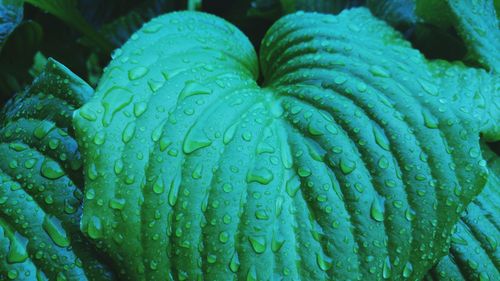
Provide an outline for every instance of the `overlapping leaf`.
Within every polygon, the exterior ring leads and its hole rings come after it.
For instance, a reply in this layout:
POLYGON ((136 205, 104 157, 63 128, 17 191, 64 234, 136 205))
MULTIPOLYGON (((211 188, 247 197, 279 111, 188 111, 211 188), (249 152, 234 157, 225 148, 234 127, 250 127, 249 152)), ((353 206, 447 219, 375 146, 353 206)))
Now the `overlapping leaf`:
POLYGON ((50 59, 45 69, 25 92, 18 95, 4 107, 0 119, 0 209, 0 280, 111 280, 112 275, 101 262, 93 247, 83 237, 79 231, 79 223, 82 212, 82 163, 73 134, 71 123, 73 111, 89 99, 93 90, 80 79, 59 63, 50 59))
POLYGON ((498 77, 479 70, 469 70, 460 66, 430 64, 392 29, 363 9, 353 9, 336 16, 305 13, 294 14, 278 21, 267 34, 261 47, 260 62, 264 84, 260 86, 256 83, 259 67, 256 54, 245 36, 225 21, 210 15, 186 12, 169 14, 155 19, 146 25, 127 42, 107 68, 95 96, 75 114, 74 123, 84 159, 86 189, 82 230, 104 248, 131 280, 199 279, 214 280, 265 280, 278 276, 293 280, 340 280, 419 279, 447 252, 451 232, 462 211, 484 185, 487 171, 479 149, 479 133, 498 139, 495 122, 499 108, 481 105, 481 99, 498 99, 498 77), (465 80, 470 75, 479 78, 458 89, 452 82, 465 80))
POLYGON ((500 206, 497 205, 500 200, 500 158, 492 152, 485 146, 483 152, 488 160, 490 168, 490 174, 489 179, 485 187, 481 193, 468 207, 464 215, 457 225, 456 230, 453 236, 449 255, 444 258, 430 271, 425 280, 453 281, 480 280, 500 280, 500 249, 498 245, 500 237, 500 206))
POLYGON ((430 0, 417 0, 417 14, 426 20, 437 25, 442 26, 453 25, 458 31, 466 43, 469 50, 469 60, 486 68, 498 72, 500 69, 500 31, 498 19, 496 14, 494 0, 448 0, 444 1, 430 0))

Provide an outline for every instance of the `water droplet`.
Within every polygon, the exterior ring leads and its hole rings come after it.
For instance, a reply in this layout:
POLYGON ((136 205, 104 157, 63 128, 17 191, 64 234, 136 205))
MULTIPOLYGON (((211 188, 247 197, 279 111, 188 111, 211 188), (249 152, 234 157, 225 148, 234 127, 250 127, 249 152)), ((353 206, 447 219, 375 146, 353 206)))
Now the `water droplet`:
POLYGON ((418 79, 418 82, 421 86, 423 90, 429 94, 434 96, 438 96, 438 92, 439 92, 438 88, 434 85, 424 80, 420 79, 418 79))
POLYGON ((128 75, 129 80, 131 80, 131 81, 139 79, 143 77, 148 73, 149 69, 145 67, 141 66, 139 66, 129 70, 128 75))
POLYGON ((52 138, 54 139, 50 139, 49 142, 49 148, 53 150, 57 149, 58 145, 59 147, 60 141, 59 139, 52 138))
POLYGON ((45 177, 46 178, 53 180, 61 178, 64 174, 64 172, 60 166, 59 165, 59 164, 54 161, 47 159, 45 159, 41 167, 41 175, 45 177))
POLYGON ((233 186, 229 183, 224 183, 222 187, 224 192, 228 193, 232 191, 233 190, 233 186))
POLYGON ((155 33, 159 31, 163 26, 162 24, 158 23, 151 23, 153 22, 146 24, 143 29, 143 32, 146 33, 155 33))
POLYGON ((2 227, 4 230, 4 235, 9 238, 9 248, 7 258, 7 262, 12 264, 13 263, 21 263, 27 260, 28 254, 26 250, 26 246, 29 240, 25 238, 17 233, 13 233, 7 228, 2 225, 2 227))
POLYGON ((27 160, 26 160, 24 164, 25 168, 30 169, 31 169, 36 165, 37 161, 37 159, 29 159, 27 160))
POLYGON ((93 142, 97 145, 101 145, 105 142, 106 136, 105 132, 103 131, 99 131, 94 135, 93 142))
POLYGON ((407 263, 406 263, 403 269, 403 277, 408 278, 412 275, 413 269, 413 267, 411 263, 409 262, 407 263))
POLYGON ((257 274, 255 266, 252 265, 249 269, 247 275, 246 281, 258 281, 257 276, 257 274))
POLYGON ((123 171, 124 164, 122 160, 123 159, 118 159, 115 161, 114 170, 115 174, 118 175, 123 171))
POLYGON ((376 221, 381 222, 384 220, 384 211, 381 205, 378 200, 378 199, 375 198, 372 202, 370 210, 371 217, 376 221))
POLYGON ((115 86, 111 88, 105 93, 101 103, 104 108, 104 113, 102 121, 102 124, 107 127, 111 122, 116 113, 124 108, 131 103, 133 98, 133 94, 129 90, 125 88, 115 86))
POLYGON ((361 82, 358 82, 356 86, 359 92, 365 92, 367 89, 367 85, 365 83, 361 82))
POLYGON ((379 159, 378 164, 378 166, 382 169, 387 169, 389 167, 389 163, 387 159, 383 156, 379 159))
POLYGON ((327 271, 332 268, 332 262, 330 258, 326 257, 321 253, 317 252, 319 253, 316 253, 316 261, 321 270, 326 271, 327 271))
POLYGON ((354 171, 356 168, 356 163, 346 158, 341 158, 340 163, 340 168, 343 174, 347 175, 354 171))
POLYGON ((300 189, 301 183, 299 179, 295 174, 294 176, 289 179, 286 183, 286 190, 289 195, 289 196, 294 197, 299 189, 300 189))
POLYGON ((149 80, 148 81, 148 85, 150 89, 153 93, 155 93, 161 88, 164 86, 165 82, 164 80, 160 81, 155 80, 151 79, 149 80))
POLYGON ((240 265, 239 258, 237 252, 235 252, 231 258, 229 265, 231 271, 235 273, 238 271, 240 265))
POLYGON ((380 130, 375 127, 373 129, 373 134, 375 138, 376 143, 383 149, 387 151, 389 151, 389 143, 387 139, 383 133, 379 131, 380 130))
POLYGON ((339 85, 340 85, 346 82, 347 80, 348 79, 344 76, 340 75, 340 76, 335 77, 334 82, 335 83, 339 85))
POLYGON ((191 96, 198 95, 208 95, 212 93, 212 90, 203 85, 193 81, 186 81, 185 86, 181 92, 179 96, 179 100, 182 101, 186 98, 191 96))
POLYGON ((324 134, 325 133, 320 130, 321 129, 316 128, 315 124, 312 122, 311 121, 308 125, 308 132, 313 136, 320 136, 324 134))
POLYGON ((248 183, 255 182, 265 185, 266 185, 272 181, 274 177, 273 173, 268 169, 266 168, 254 168, 248 172, 246 180, 248 183))
POLYGON ((139 117, 146 111, 147 107, 147 103, 145 102, 139 102, 134 104, 134 115, 137 117, 139 117))
POLYGON ((112 198, 109 202, 109 207, 116 210, 122 210, 124 208, 126 201, 124 198, 112 198))
POLYGON ((249 132, 244 132, 242 135, 242 139, 248 142, 249 140, 250 142, 252 138, 252 134, 249 132))
POLYGON ((202 164, 198 164, 195 168, 192 173, 192 178, 195 179, 200 179, 202 176, 203 170, 203 166, 202 164))
POLYGON ((83 106, 78 112, 81 117, 89 121, 95 121, 97 118, 97 116, 95 112, 88 106, 83 106))
POLYGON ((130 122, 125 128, 122 133, 122 140, 124 143, 128 143, 133 137, 135 134, 136 126, 135 122, 130 122))
POLYGON ((264 253, 266 249, 266 242, 265 237, 257 236, 250 236, 248 239, 254 251, 259 254, 264 253))
POLYGON ((164 192, 164 183, 161 177, 160 175, 154 183, 153 186, 153 192, 157 194, 160 194, 164 192))
POLYGON ((262 142, 257 145, 257 149, 256 150, 257 154, 272 153, 275 151, 273 147, 270 145, 264 142, 262 142))
POLYGON ((41 139, 45 137, 55 126, 53 123, 45 122, 41 122, 35 129, 33 133, 34 135, 37 139, 41 139))
POLYGON ((168 201, 171 206, 174 206, 176 203, 178 195, 180 185, 180 181, 178 180, 178 176, 171 181, 170 188, 168 196, 168 201))
POLYGON ((229 239, 229 234, 225 231, 224 231, 220 233, 219 236, 219 241, 222 243, 227 243, 229 239))
POLYGON ((197 130, 193 129, 191 129, 187 137, 184 142, 183 147, 183 149, 184 153, 189 154, 199 149, 207 147, 211 145, 212 141, 207 138, 201 133, 197 132, 197 130))
POLYGON ((391 77, 390 73, 388 72, 383 68, 379 66, 375 65, 374 65, 370 67, 370 71, 374 76, 379 77, 387 78, 391 77))
POLYGON ((67 234, 58 220, 50 216, 46 215, 43 221, 42 226, 45 231, 55 244, 59 246, 60 247, 68 247, 70 244, 69 238, 65 235, 67 234))
POLYGON ((392 273, 392 266, 389 257, 386 257, 383 267, 383 272, 382 272, 384 280, 385 279, 389 279, 391 277, 392 273))
POLYGON ((92 216, 89 221, 88 224, 87 229, 87 233, 91 239, 99 239, 103 237, 103 233, 102 224, 100 218, 95 216, 92 216))
POLYGON ((238 123, 236 123, 232 125, 225 131, 223 138, 223 140, 224 144, 228 144, 234 137, 235 133, 238 123))
POLYGON ((438 121, 428 112, 427 111, 423 111, 422 113, 423 115, 424 123, 427 128, 435 129, 438 128, 438 121))

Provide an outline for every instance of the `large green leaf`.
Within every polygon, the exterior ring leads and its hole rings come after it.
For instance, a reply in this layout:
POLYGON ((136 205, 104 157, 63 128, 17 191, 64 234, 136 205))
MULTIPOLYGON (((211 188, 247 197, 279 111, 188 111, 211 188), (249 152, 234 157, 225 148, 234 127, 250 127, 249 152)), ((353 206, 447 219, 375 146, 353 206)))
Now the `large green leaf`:
POLYGON ((493 0, 448 0, 444 1, 438 0, 417 0, 417 14, 427 21, 442 27, 451 25, 455 27, 467 44, 469 51, 469 55, 468 60, 496 72, 500 71, 500 31, 498 19, 496 14, 493 0))
POLYGON ((111 280, 112 275, 101 262, 93 247, 79 232, 79 223, 82 212, 81 206, 83 194, 82 163, 71 125, 72 112, 89 99, 93 91, 90 87, 59 63, 50 59, 45 69, 25 92, 15 96, 3 109, 0 119, 0 204, 0 280, 111 280))
POLYGON ((254 49, 246 37, 232 25, 214 16, 191 12, 173 13, 154 19, 130 38, 108 66, 93 98, 74 114, 74 124, 84 160, 85 190, 82 230, 108 253, 130 280, 268 280, 274 278, 289 280, 378 280, 420 279, 448 250, 451 232, 463 210, 484 185, 488 173, 480 152, 479 133, 497 138, 498 108, 480 101, 498 99, 498 75, 443 62, 431 64, 394 30, 374 17, 365 9, 350 9, 337 16, 308 13, 292 14, 275 23, 262 42, 259 65, 254 49), (257 85, 260 68, 263 84, 257 85))
POLYGON ((500 280, 500 248, 498 244, 500 241, 500 207, 497 202, 500 202, 500 159, 497 155, 487 150, 482 153, 490 154, 488 161, 491 167, 488 181, 485 187, 481 193, 468 207, 464 215, 456 226, 456 230, 452 238, 450 254, 441 260, 429 273, 425 280, 454 281, 479 280, 483 281, 490 280, 500 280))
POLYGON ((23 0, 0 0, 0 51, 9 36, 20 22, 22 21, 23 15, 23 0))

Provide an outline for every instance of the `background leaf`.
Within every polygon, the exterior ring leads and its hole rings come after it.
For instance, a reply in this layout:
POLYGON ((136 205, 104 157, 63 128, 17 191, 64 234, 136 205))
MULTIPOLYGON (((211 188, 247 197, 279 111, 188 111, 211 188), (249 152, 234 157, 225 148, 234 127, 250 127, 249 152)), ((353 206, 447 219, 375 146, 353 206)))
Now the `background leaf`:
POLYGON ((415 5, 415 0, 367 0, 366 5, 375 16, 384 20, 390 24, 397 29, 403 31, 414 26, 417 21, 417 17, 415 13, 416 3, 415 5))
POLYGON ((434 0, 417 0, 417 14, 426 21, 443 28, 451 26, 455 27, 465 43, 468 50, 468 54, 465 61, 474 65, 478 65, 497 72, 500 71, 500 30, 493 0, 480 0, 476 1, 468 0, 461 1, 451 0, 442 1, 434 0))
POLYGON ((23 0, 1 0, 0 3, 0 51, 9 36, 16 27, 22 20, 23 16, 23 0))
POLYGON ((93 92, 92 88, 62 65, 53 60, 49 60, 43 72, 37 77, 32 85, 9 101, 0 113, 0 157, 5 161, 0 161, 0 280, 36 280, 40 278, 51 280, 113 280, 114 276, 94 247, 86 241, 79 230, 79 225, 82 209, 81 205, 83 184, 82 179, 82 160, 76 143, 73 138, 72 119, 72 112, 89 99, 93 92))
POLYGON ((77 0, 25 0, 26 2, 31 4, 57 17, 72 27, 86 35, 95 44, 105 53, 110 53, 112 49, 112 45, 105 39, 95 31, 93 27, 88 23, 77 8, 77 0))

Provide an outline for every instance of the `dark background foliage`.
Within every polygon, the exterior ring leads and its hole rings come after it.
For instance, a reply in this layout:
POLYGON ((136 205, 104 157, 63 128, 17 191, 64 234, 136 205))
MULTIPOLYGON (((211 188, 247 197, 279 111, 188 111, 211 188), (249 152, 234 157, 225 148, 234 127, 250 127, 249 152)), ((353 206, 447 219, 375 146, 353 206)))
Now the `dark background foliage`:
POLYGON ((111 52, 125 42, 134 31, 141 27, 143 23, 160 14, 177 10, 199 10, 220 16, 236 25, 247 35, 258 51, 261 39, 272 23, 285 14, 300 10, 337 14, 344 9, 359 6, 367 6, 376 16, 385 20, 397 29, 418 49, 427 57, 433 59, 460 60, 466 56, 466 49, 463 42, 452 27, 443 28, 423 21, 415 14, 415 0, 203 0, 23 0, 0 0, 0 107, 15 93, 23 89, 41 70, 49 57, 53 57, 84 79, 92 86, 96 86, 103 69, 108 63, 111 57, 111 52))

